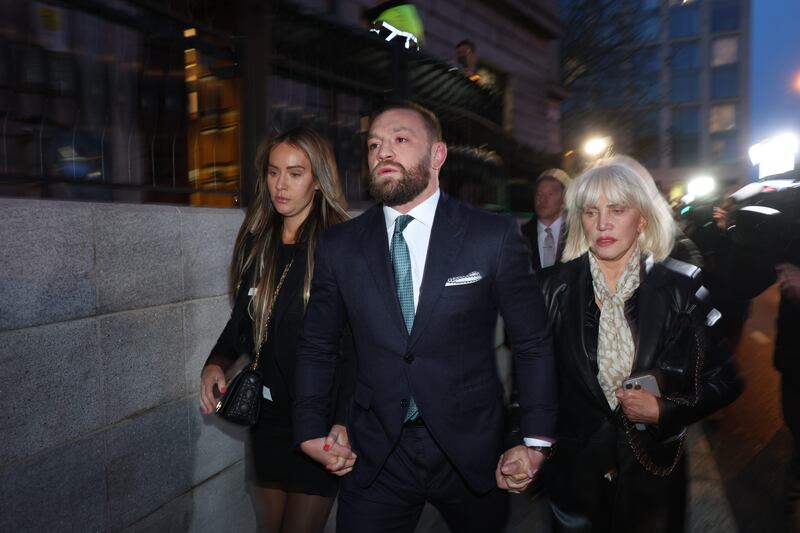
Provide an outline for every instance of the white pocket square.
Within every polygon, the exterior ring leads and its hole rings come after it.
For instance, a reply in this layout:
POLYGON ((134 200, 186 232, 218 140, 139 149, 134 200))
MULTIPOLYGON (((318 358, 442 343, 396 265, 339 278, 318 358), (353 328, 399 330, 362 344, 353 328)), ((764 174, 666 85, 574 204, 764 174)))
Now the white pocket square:
POLYGON ((469 273, 469 274, 451 277, 446 281, 445 287, 462 285, 471 284, 479 281, 482 279, 482 275, 478 271, 474 271, 469 273))

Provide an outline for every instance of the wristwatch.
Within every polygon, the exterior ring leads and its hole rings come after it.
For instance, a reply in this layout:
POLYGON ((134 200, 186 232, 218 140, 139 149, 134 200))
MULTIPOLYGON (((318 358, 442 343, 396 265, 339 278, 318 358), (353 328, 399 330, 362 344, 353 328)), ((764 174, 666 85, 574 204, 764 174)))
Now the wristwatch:
POLYGON ((544 456, 545 460, 549 460, 552 456, 555 450, 555 446, 528 446, 528 449, 539 452, 544 456))

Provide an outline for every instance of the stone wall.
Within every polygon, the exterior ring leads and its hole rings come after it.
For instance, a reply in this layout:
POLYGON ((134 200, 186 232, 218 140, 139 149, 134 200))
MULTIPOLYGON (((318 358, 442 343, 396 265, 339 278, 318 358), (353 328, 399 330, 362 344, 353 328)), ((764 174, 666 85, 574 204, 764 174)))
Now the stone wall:
POLYGON ((0 508, 0 531, 28 532, 93 531, 156 532, 177 531, 210 532, 255 530, 254 506, 245 484, 245 431, 200 414, 197 393, 201 365, 228 317, 227 268, 234 239, 244 214, 239 210, 0 199, 0 380, 0 394, 6 406, 0 413, 0 508))

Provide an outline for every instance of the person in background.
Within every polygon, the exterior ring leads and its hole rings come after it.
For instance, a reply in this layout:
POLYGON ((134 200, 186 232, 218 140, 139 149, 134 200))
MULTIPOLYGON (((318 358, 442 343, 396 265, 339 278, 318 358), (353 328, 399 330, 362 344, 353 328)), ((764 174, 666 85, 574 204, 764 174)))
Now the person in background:
POLYGON ((475 45, 471 40, 465 39, 457 44, 455 48, 457 64, 465 76, 473 81, 478 81, 479 77, 478 70, 478 57, 475 45))
POLYGON ((530 244, 532 252, 532 265, 536 272, 553 265, 560 261, 566 241, 567 229, 564 210, 565 204, 565 194, 570 182, 570 178, 567 173, 560 169, 554 168, 543 171, 536 179, 534 191, 534 209, 535 215, 527 223, 522 226, 522 232, 527 238, 530 244))
MULTIPOLYGON (((227 384, 225 372, 241 354, 252 359, 256 350, 261 350, 260 369, 264 379, 264 391, 259 420, 250 433, 255 478, 253 482, 263 512, 265 531, 272 533, 318 533, 323 530, 337 492, 338 479, 332 472, 340 475, 348 471, 333 451, 345 449, 348 453, 346 429, 335 425, 329 445, 334 448, 324 466, 308 458, 292 445, 292 408, 295 395, 296 347, 301 332, 314 264, 313 251, 323 229, 348 219, 332 148, 320 135, 306 127, 296 127, 265 141, 259 148, 256 163, 259 175, 254 202, 249 207, 236 240, 230 272, 231 286, 235 299, 231 317, 202 369, 200 397, 203 414, 214 413, 215 387, 223 394, 227 384)), ((349 394, 343 385, 337 388, 343 397, 349 394)))

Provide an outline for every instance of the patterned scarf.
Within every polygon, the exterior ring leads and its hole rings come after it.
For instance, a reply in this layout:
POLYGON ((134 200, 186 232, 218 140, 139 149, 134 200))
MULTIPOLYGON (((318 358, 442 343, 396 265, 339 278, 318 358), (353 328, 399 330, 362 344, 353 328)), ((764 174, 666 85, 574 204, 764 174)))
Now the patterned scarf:
POLYGON ((612 295, 609 290, 596 258, 589 252, 590 267, 595 298, 601 305, 597 354, 598 368, 598 381, 612 410, 616 409, 618 402, 614 392, 630 374, 633 364, 635 346, 631 331, 624 313, 625 301, 631 297, 640 284, 640 268, 641 254, 637 245, 616 285, 616 293, 612 295))

